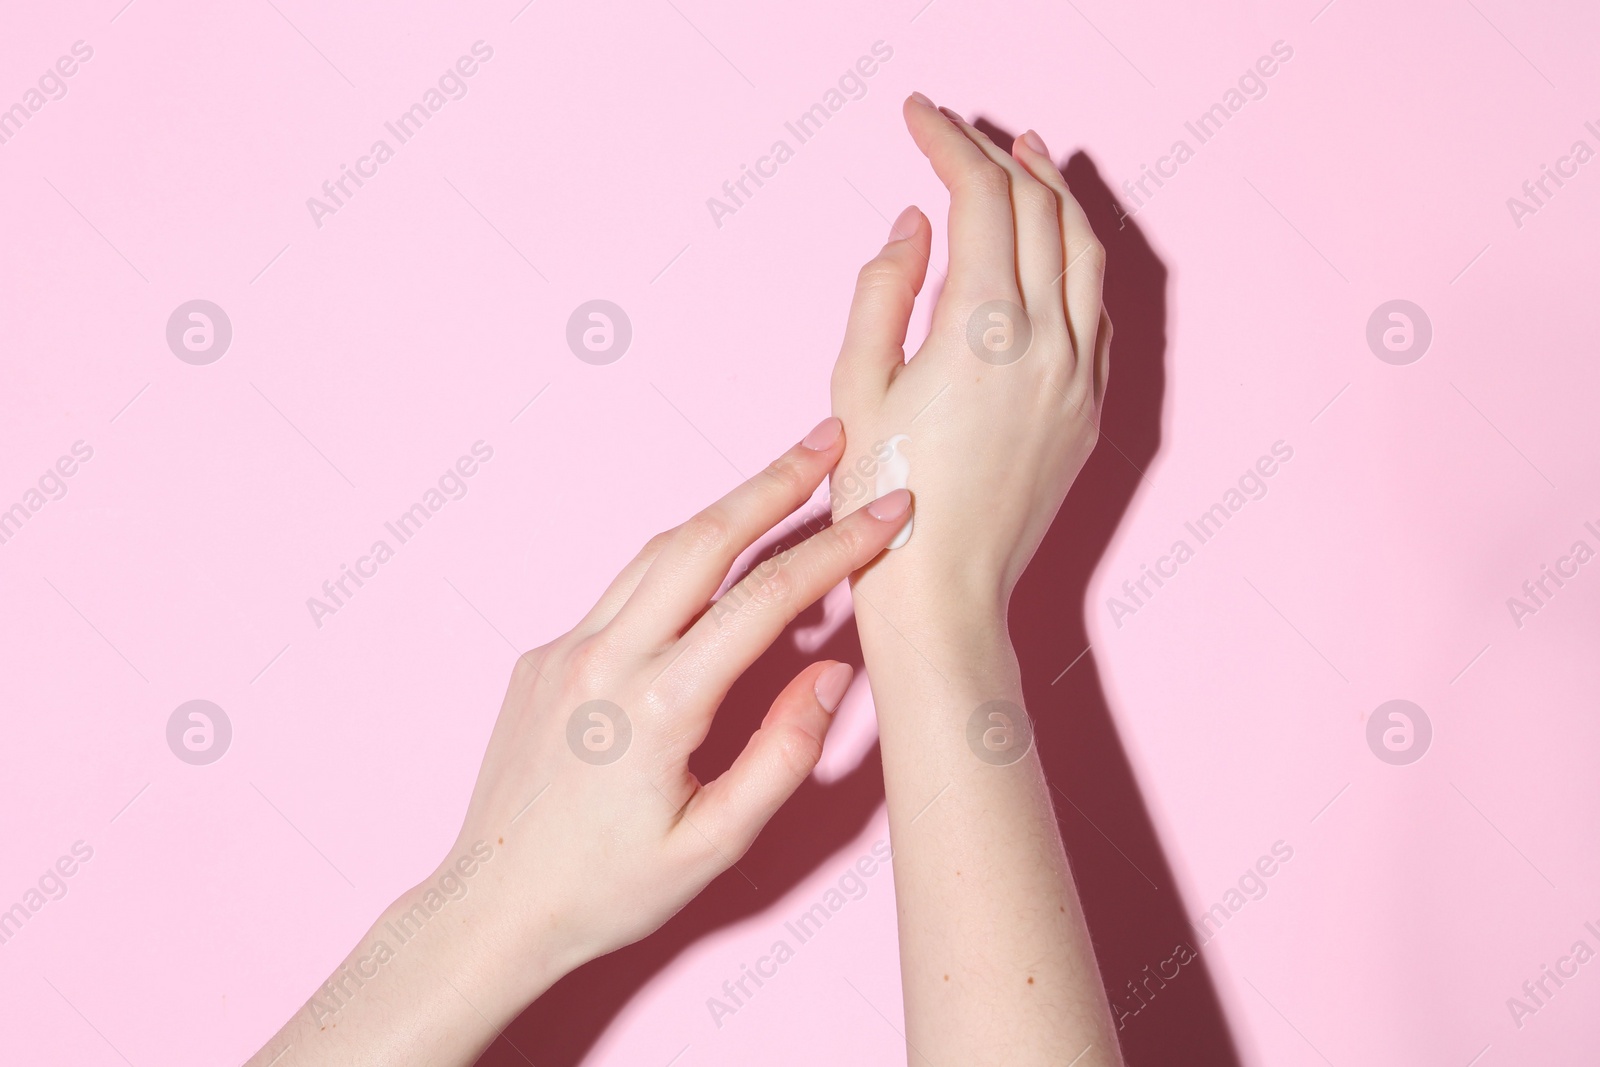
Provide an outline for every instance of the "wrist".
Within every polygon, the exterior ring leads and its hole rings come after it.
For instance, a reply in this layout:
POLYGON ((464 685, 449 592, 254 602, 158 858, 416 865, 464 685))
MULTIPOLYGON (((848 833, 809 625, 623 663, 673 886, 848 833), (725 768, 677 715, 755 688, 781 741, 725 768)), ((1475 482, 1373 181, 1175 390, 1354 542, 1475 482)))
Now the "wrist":
POLYGON ((368 953, 386 952, 385 968, 405 972, 407 982, 445 983, 442 993, 455 1000, 466 1000, 474 1013, 501 1029, 581 960, 564 966, 547 947, 548 939, 530 931, 525 914, 530 905, 513 891, 500 844, 479 840, 469 843, 459 842, 428 876, 393 901, 375 921, 364 947, 368 953))
POLYGON ((996 584, 959 571, 933 575, 912 567, 889 568, 885 559, 851 583, 858 628, 889 628, 919 643, 926 643, 941 654, 961 653, 965 650, 1009 647, 1008 615, 1009 591, 996 584))
POLYGON ((895 587, 855 587, 856 624, 881 720, 898 716, 902 711, 919 719, 959 715, 990 699, 1020 700, 1020 669, 1005 621, 1005 606, 977 595, 965 596, 948 586, 938 591, 902 591, 895 587))

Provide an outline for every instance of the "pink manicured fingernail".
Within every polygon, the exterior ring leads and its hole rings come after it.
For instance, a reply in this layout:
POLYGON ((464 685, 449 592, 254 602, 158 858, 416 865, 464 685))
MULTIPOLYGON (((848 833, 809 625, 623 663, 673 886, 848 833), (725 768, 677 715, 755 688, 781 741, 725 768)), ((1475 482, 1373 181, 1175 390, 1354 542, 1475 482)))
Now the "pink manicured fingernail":
POLYGON ((1040 136, 1036 131, 1029 129, 1021 135, 1021 139, 1035 152, 1048 157, 1048 149, 1040 136))
POLYGON ((801 444, 808 449, 821 452, 828 450, 839 438, 843 423, 836 417, 830 416, 822 421, 802 439, 801 444))
POLYGON ((903 517, 910 508, 911 496, 907 489, 896 489, 872 502, 866 509, 871 516, 882 522, 892 522, 903 517))
POLYGON ((910 96, 911 100, 925 107, 932 108, 935 106, 929 98, 920 92, 913 92, 910 96))
POLYGON ((914 232, 919 212, 914 205, 903 210, 892 223, 889 240, 893 241, 907 238, 914 232))
POLYGON ((936 109, 951 120, 958 123, 964 121, 960 115, 948 107, 940 106, 936 109))
POLYGON ((834 664, 819 674, 814 684, 814 693, 820 705, 830 714, 836 710, 843 698, 853 678, 854 670, 849 664, 840 662, 834 664))

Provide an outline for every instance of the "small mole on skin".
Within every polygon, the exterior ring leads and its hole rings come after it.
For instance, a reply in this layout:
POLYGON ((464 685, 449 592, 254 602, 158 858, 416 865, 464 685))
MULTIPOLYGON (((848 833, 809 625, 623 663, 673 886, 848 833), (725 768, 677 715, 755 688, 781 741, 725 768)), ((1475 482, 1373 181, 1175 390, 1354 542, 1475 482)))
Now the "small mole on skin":
POLYGON ((499 837, 498 839, 497 837, 497 843, 503 845, 504 841, 503 837, 499 837))
POLYGON ((949 981, 949 975, 948 974, 944 975, 944 981, 949 981))
POLYGON ((1027 980, 1027 984, 1034 984, 1034 978, 1030 976, 1027 980))

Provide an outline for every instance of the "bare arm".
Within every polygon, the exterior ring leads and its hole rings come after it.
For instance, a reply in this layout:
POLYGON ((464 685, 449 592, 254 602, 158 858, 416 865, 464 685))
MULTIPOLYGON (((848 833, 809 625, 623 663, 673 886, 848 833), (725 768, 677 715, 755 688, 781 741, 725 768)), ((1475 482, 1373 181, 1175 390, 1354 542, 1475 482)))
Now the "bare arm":
POLYGON ((949 272, 927 342, 908 363, 901 350, 911 309, 927 268, 932 226, 915 208, 901 215, 884 250, 862 271, 833 385, 834 407, 849 429, 852 447, 834 477, 835 514, 844 515, 903 476, 917 502, 912 534, 855 579, 856 616, 879 719, 894 859, 909 1062, 1097 1067, 1121 1064, 1112 1021, 1023 703, 1023 687, 1005 622, 1010 595, 1097 438, 1111 328, 1099 302, 1104 255, 1053 162, 1021 138, 1010 156, 969 125, 914 96, 904 108, 911 134, 951 192, 949 272))

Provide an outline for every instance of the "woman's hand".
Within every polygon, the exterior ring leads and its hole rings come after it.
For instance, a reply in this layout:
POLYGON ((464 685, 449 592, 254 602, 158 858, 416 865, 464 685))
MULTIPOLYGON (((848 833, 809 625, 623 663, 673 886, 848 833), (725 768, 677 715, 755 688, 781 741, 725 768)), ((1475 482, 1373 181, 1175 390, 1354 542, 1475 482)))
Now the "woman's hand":
POLYGON ((833 481, 836 518, 872 499, 901 455, 908 461, 907 481, 918 503, 911 537, 857 582, 868 601, 913 613, 932 596, 1003 620, 1009 596, 1097 440, 1100 409, 1106 386, 1111 325, 1100 302, 1105 253, 1037 134, 1024 133, 1009 156, 978 130, 915 93, 903 109, 911 135, 950 192, 949 275, 935 307, 929 337, 908 363, 902 349, 914 301, 925 279, 932 236, 930 222, 913 206, 895 220, 887 246, 861 270, 832 384, 833 407, 850 432, 850 448, 833 481))
POLYGON ((687 767, 730 687, 801 611, 880 553, 909 517, 910 494, 893 492, 754 569, 722 597, 713 600, 741 552, 810 499, 846 447, 839 419, 829 418, 760 474, 678 527, 651 540, 571 632, 518 658, 456 846, 429 878, 391 905, 330 980, 252 1062, 286 1067, 308 1063, 467 1064, 530 1002, 569 970, 651 933, 744 854, 761 828, 814 769, 835 707, 852 679, 850 665, 826 661, 811 664, 787 685, 732 767, 710 784, 699 783, 687 767))
POLYGON ((730 687, 801 611, 881 552, 908 517, 909 494, 891 494, 758 567, 713 605, 713 599, 740 553, 806 502, 844 450, 840 421, 831 417, 761 473, 677 528, 652 539, 571 632, 518 660, 472 798, 455 853, 482 839, 495 847, 494 861, 484 868, 511 921, 513 944, 570 968, 650 934, 745 853, 764 824, 809 775, 820 756, 831 714, 851 681, 851 666, 827 661, 810 665, 788 684, 731 768, 710 784, 699 783, 687 767, 730 687))
POLYGON ((933 312, 930 336, 908 363, 901 352, 912 307, 926 275, 930 224, 914 207, 900 216, 887 247, 862 270, 833 382, 833 402, 851 437, 850 452, 833 478, 835 515, 845 515, 902 475, 917 499, 911 536, 856 579, 858 629, 878 717, 894 864, 909 1061, 942 1063, 1119 1067, 1116 1033, 1029 723, 1021 671, 1005 625, 1010 595, 1097 440, 1111 329, 1100 300, 1105 254, 1036 134, 1023 134, 1009 156, 971 126, 915 95, 904 106, 910 133, 950 192, 950 273, 933 312))

